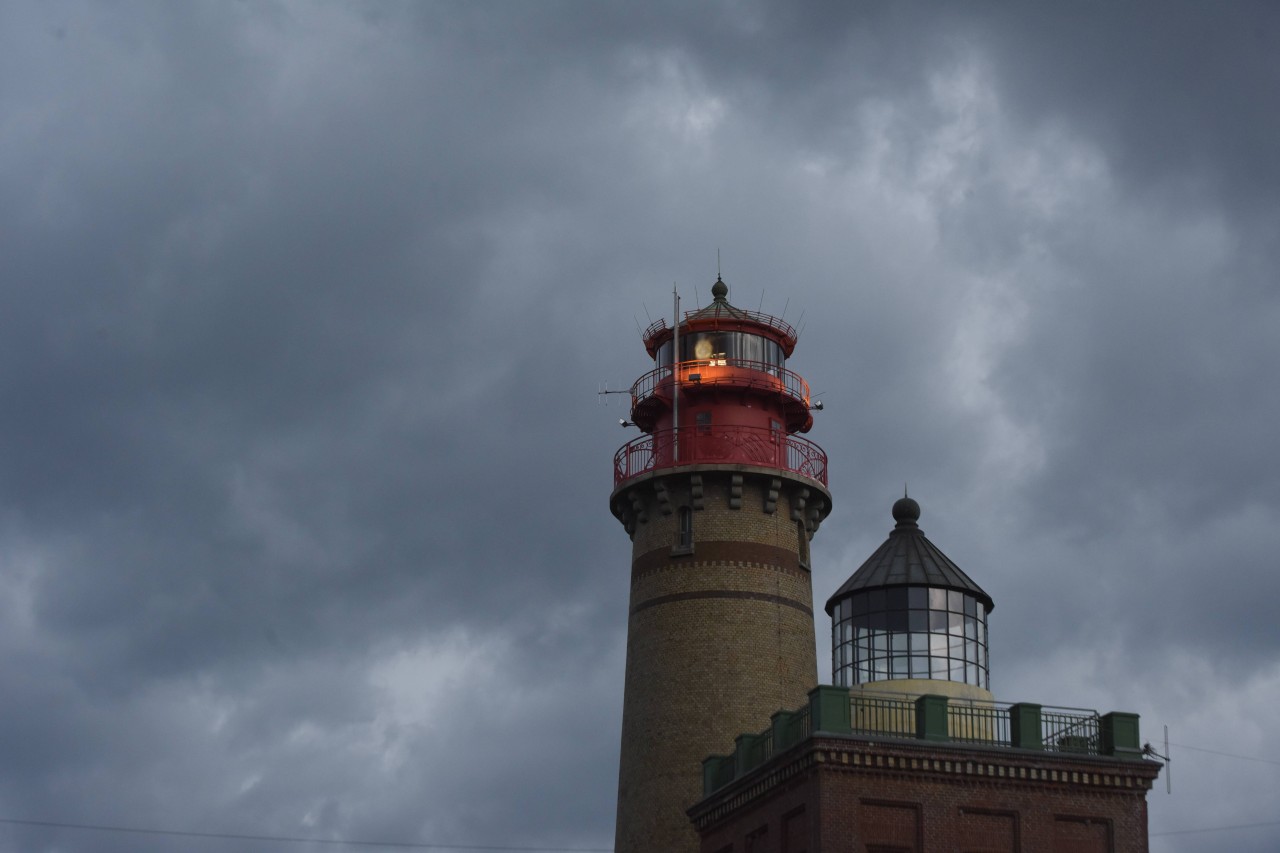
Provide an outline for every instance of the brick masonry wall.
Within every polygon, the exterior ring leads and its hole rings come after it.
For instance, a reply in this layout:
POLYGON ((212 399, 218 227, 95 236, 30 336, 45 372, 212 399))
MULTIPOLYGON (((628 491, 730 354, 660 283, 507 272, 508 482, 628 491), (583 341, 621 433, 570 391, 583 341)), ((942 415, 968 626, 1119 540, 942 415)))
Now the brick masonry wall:
POLYGON ((1148 849, 1146 795, 1160 768, 1154 762, 1060 756, 1056 754, 839 738, 825 738, 806 742, 697 805, 692 812, 701 831, 703 853, 870 853, 885 850, 919 853, 1050 851, 1057 853, 1142 853, 1148 849), (807 815, 807 839, 784 830, 807 815))
POLYGON ((828 496, 810 482, 773 473, 688 466, 615 493, 615 511, 632 530, 633 554, 616 844, 617 853, 697 851, 699 841, 684 812, 701 796, 701 761, 707 754, 732 752, 736 735, 765 728, 774 710, 803 704, 817 679, 810 572, 800 557, 805 544, 830 505, 828 496), (680 507, 692 510, 692 549, 678 548, 680 507))

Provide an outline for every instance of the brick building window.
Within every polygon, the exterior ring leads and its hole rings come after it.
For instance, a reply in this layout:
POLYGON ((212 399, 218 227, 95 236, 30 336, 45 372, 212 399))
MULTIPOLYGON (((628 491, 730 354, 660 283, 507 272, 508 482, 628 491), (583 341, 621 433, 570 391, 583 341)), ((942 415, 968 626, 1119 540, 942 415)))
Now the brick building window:
POLYGON ((809 832, 809 823, 804 807, 801 806, 782 816, 781 846, 781 853, 810 853, 809 832))

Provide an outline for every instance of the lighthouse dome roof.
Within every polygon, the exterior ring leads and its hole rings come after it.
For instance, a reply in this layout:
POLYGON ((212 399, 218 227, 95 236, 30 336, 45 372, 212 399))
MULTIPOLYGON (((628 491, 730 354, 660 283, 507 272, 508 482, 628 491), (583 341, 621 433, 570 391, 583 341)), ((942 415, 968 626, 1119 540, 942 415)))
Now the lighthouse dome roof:
POLYGON ((923 534, 917 522, 920 516, 920 505, 914 500, 905 496, 893 504, 892 513, 896 523, 888 538, 830 598, 824 608, 831 615, 835 603, 847 597, 867 590, 905 586, 923 586, 956 590, 970 594, 984 603, 988 611, 994 606, 990 596, 923 534))

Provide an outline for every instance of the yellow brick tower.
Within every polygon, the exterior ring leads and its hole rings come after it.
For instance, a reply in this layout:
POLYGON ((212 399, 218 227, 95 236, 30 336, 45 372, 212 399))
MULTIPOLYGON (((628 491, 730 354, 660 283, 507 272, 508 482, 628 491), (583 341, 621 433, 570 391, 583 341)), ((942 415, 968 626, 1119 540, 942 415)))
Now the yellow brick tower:
POLYGON ((732 751, 737 734, 766 727, 774 710, 802 705, 817 681, 808 542, 830 510, 825 452, 796 434, 808 431, 813 421, 808 383, 785 366, 796 344, 796 331, 779 318, 736 308, 727 302, 728 286, 717 278, 709 307, 685 313, 673 326, 660 319, 644 332, 644 345, 656 366, 632 385, 631 423, 645 433, 617 451, 610 507, 632 538, 631 589, 615 853, 694 853, 699 841, 685 811, 702 797, 701 760, 708 755, 732 751))

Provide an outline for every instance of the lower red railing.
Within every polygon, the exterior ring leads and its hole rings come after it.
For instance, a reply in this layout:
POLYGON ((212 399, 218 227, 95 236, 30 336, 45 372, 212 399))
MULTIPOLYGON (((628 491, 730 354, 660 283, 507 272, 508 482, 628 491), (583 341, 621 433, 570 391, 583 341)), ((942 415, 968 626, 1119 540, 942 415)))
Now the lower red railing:
POLYGON ((700 463, 743 463, 777 468, 802 475, 827 485, 827 456, 817 444, 802 438, 766 428, 741 426, 717 426, 711 429, 695 427, 680 428, 678 438, 675 430, 669 429, 641 436, 620 448, 615 456, 614 481, 616 485, 651 470, 700 463))

